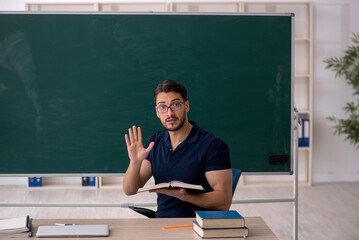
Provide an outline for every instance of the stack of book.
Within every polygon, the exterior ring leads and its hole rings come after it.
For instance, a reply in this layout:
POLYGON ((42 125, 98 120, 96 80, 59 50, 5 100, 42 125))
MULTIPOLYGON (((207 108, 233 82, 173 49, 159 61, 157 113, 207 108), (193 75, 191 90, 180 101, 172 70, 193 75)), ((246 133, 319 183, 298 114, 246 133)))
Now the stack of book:
POLYGON ((0 238, 18 238, 31 237, 32 235, 32 229, 31 218, 28 216, 24 217, 14 218, 0 220, 0 238))
POLYGON ((205 238, 214 238, 237 237, 242 237, 244 238, 248 236, 249 230, 245 225, 245 221, 243 217, 235 210, 230 210, 228 211, 196 211, 196 220, 193 225, 193 229, 200 237, 205 238))

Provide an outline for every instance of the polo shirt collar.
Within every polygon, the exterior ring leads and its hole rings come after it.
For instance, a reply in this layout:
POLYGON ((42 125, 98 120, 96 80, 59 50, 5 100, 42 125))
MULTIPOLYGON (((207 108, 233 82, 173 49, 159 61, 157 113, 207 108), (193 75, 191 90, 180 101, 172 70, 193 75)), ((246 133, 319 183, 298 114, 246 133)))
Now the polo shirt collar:
MULTIPOLYGON (((200 129, 197 124, 193 121, 188 121, 192 124, 192 128, 189 134, 185 140, 183 141, 185 142, 192 143, 197 141, 199 136, 200 129)), ((170 143, 169 135, 168 130, 163 130, 166 132, 163 135, 162 140, 170 145, 169 143, 170 143)))
POLYGON ((185 140, 186 141, 189 143, 192 143, 197 141, 199 136, 200 129, 197 124, 193 121, 188 121, 193 125, 191 130, 190 133, 185 140))

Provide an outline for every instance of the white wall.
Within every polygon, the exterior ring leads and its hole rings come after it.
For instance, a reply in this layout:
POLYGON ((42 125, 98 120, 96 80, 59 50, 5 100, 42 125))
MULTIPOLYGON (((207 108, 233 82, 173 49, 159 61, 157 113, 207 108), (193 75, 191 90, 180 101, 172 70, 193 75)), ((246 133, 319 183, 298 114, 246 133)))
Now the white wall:
POLYGON ((315 1, 314 6, 314 71, 313 96, 313 182, 355 181, 359 181, 359 150, 357 150, 348 142, 344 142, 344 136, 333 136, 333 124, 325 118, 333 115, 340 118, 345 116, 342 108, 346 103, 354 100, 350 86, 345 83, 344 79, 335 79, 334 72, 327 70, 323 61, 329 57, 335 56, 340 57, 351 43, 350 38, 353 32, 359 33, 359 1, 315 1))
MULTIPOLYGON (((343 79, 335 79, 333 72, 324 69, 326 65, 322 62, 327 58, 333 56, 341 56, 350 42, 351 32, 359 33, 359 1, 353 0, 313 0, 313 6, 314 10, 313 14, 314 30, 313 28, 314 44, 313 109, 313 182, 359 181, 359 150, 357 150, 348 142, 344 142, 344 136, 333 136, 332 123, 325 119, 328 116, 344 117, 342 108, 346 102, 353 101, 352 92, 351 88, 347 85, 343 79)), ((46 0, 42 1, 8 0, 0 0, 0 11, 21 11, 25 9, 25 2, 72 2, 67 0, 46 0)), ((75 2, 93 2, 90 0, 76 0, 75 2)), ((23 182, 24 180, 17 180, 17 182, 23 182)), ((6 181, 0 180, 0 184, 6 181)))

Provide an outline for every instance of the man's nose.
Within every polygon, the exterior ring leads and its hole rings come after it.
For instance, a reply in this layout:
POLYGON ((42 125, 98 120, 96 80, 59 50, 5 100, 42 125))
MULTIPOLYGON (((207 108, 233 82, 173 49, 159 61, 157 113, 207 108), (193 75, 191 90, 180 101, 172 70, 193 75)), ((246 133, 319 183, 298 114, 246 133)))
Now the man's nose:
POLYGON ((173 115, 174 112, 169 106, 167 110, 167 115, 173 115))

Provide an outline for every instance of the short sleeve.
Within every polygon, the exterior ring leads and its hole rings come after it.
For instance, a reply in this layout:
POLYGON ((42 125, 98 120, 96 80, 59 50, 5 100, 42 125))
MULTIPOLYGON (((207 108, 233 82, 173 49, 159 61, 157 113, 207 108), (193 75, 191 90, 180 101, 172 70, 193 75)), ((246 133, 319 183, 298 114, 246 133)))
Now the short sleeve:
POLYGON ((220 139, 215 139, 217 140, 212 141, 210 145, 206 154, 206 158, 205 171, 212 171, 217 170, 230 169, 231 167, 230 157, 230 153, 228 145, 220 139))

